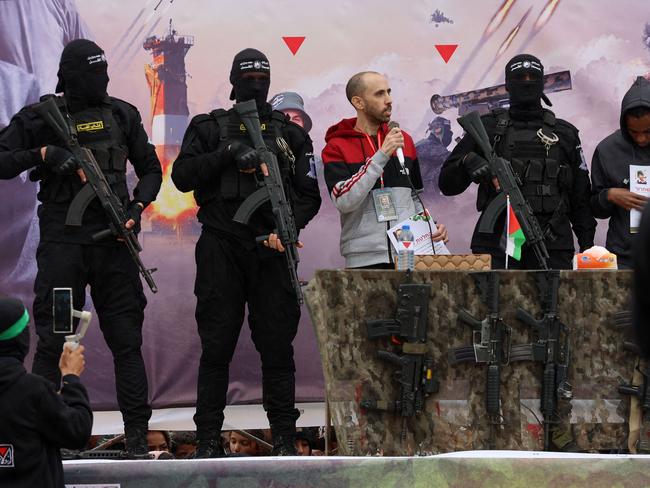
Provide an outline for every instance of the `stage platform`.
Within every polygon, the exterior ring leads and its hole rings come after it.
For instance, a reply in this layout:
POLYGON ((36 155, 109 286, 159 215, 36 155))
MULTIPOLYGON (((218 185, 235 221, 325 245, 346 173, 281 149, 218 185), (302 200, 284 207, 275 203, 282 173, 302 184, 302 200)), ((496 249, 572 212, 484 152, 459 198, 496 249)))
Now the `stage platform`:
POLYGON ((64 465, 66 486, 70 488, 174 488, 307 487, 349 488, 362 487, 514 487, 535 488, 580 487, 599 488, 624 487, 637 488, 650 486, 650 457, 637 455, 576 454, 514 451, 469 451, 424 457, 248 457, 200 460, 112 461, 66 461, 64 465))

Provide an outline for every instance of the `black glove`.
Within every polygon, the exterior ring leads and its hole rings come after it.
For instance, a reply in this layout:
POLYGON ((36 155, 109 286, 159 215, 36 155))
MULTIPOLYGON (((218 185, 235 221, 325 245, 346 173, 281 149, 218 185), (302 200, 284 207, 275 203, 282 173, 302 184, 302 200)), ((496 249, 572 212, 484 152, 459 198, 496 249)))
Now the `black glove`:
POLYGON ((471 180, 475 183, 488 183, 491 179, 491 173, 488 162, 484 158, 473 152, 470 152, 464 157, 463 164, 471 180))
POLYGON ((133 228, 137 228, 141 221, 141 215, 144 209, 138 202, 133 201, 129 205, 127 209, 127 213, 128 219, 134 220, 135 224, 133 228))
POLYGON ((55 173, 61 175, 69 175, 74 173, 79 167, 79 163, 72 153, 66 149, 57 146, 47 145, 44 164, 48 167, 55 173))
POLYGON ((260 155, 256 150, 244 144, 234 140, 229 146, 229 151, 239 170, 244 171, 258 168, 261 163, 260 155))

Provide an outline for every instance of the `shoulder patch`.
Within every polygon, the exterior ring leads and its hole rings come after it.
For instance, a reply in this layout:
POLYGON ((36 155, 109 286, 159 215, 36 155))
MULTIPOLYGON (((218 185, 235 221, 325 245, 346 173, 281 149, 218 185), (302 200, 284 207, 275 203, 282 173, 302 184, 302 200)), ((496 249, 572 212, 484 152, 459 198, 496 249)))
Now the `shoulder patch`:
POLYGON ((14 446, 11 444, 0 444, 0 469, 5 468, 11 468, 15 467, 14 458, 14 446))

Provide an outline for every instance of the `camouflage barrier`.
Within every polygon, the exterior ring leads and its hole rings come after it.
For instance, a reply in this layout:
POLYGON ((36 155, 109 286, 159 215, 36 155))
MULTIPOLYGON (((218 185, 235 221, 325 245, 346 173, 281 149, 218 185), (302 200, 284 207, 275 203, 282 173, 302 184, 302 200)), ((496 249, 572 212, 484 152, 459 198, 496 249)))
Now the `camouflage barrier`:
POLYGON ((554 454, 500 452, 488 458, 477 458, 475 453, 459 453, 453 456, 419 457, 383 457, 343 458, 339 457, 265 458, 256 457, 202 460, 71 462, 64 462, 66 486, 72 488, 208 488, 272 487, 281 488, 364 488, 436 487, 445 488, 471 487, 476 488, 500 486, 547 488, 585 486, 592 488, 636 488, 650 485, 650 458, 642 456, 554 454))
MULTIPOLYGON (((427 399, 423 413, 406 421, 406 437, 402 436, 402 419, 390 413, 363 410, 358 406, 362 397, 387 401, 396 400, 398 389, 394 376, 395 367, 376 358, 378 349, 392 349, 391 343, 367 340, 365 319, 393 318, 396 308, 396 288, 406 275, 401 272, 364 270, 318 270, 305 295, 319 343, 326 385, 326 393, 338 439, 340 453, 346 455, 424 455, 486 448, 488 433, 484 404, 485 366, 472 363, 448 365, 448 349, 473 343, 470 328, 457 323, 457 310, 462 307, 480 319, 487 313, 469 273, 458 271, 419 271, 414 273, 414 283, 433 283, 429 307, 427 354, 434 358, 434 373, 441 382, 440 392, 427 399)), ((632 273, 621 271, 596 271, 584 272, 562 271, 560 280, 559 317, 570 329, 571 356, 568 379, 573 386, 573 399, 560 410, 566 422, 555 431, 574 443, 576 450, 591 452, 605 451, 624 452, 627 448, 629 399, 617 392, 620 380, 631 380, 637 359, 622 348, 622 333, 612 325, 612 314, 626 307, 632 273)), ((501 410, 503 421, 497 432, 496 449, 542 450, 542 416, 539 410, 541 364, 521 361, 501 367, 501 410)), ((512 329, 512 344, 530 343, 531 339, 527 326, 515 319, 516 307, 522 307, 538 318, 542 315, 533 273, 522 271, 501 272, 500 305, 501 316, 512 329)))

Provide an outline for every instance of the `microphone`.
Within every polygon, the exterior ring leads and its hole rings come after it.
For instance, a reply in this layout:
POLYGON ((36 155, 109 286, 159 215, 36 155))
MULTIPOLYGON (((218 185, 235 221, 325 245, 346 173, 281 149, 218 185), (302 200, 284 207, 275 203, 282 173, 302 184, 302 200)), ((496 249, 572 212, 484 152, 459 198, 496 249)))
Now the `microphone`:
MULTIPOLYGON (((403 150, 400 146, 395 151, 395 153, 399 162, 401 166, 402 170, 401 169, 402 174, 408 174, 408 171, 405 166, 405 160, 403 150)), ((400 127, 398 122, 394 121, 389 121, 388 126, 389 130, 400 127)))

